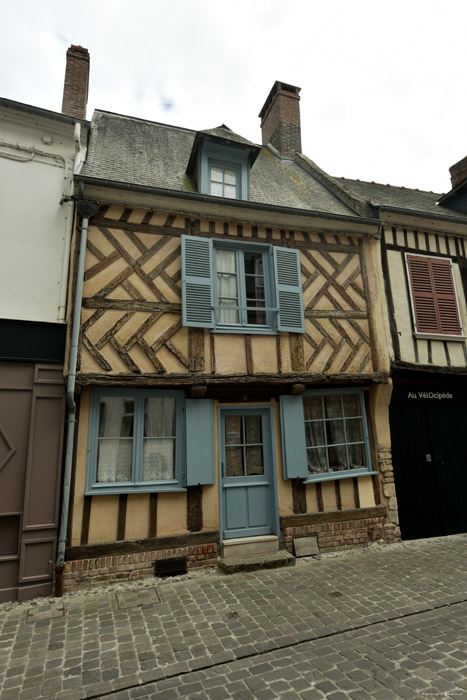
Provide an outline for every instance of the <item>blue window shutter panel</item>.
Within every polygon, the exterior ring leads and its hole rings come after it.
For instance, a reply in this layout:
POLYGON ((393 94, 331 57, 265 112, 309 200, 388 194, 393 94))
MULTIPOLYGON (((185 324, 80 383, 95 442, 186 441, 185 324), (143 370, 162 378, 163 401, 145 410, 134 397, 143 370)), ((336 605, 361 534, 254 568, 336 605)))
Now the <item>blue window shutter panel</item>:
POLYGON ((300 478, 307 478, 308 474, 303 401, 302 396, 288 395, 282 395, 280 399, 282 439, 284 479, 300 478))
POLYGON ((213 419, 213 405, 210 399, 186 399, 186 467, 187 471, 186 486, 192 486, 203 484, 215 484, 214 465, 214 442, 213 419))
POLYGON ((300 260, 300 255, 298 250, 274 246, 275 279, 279 311, 278 330, 283 331, 301 333, 305 333, 300 260))
POLYGON ((182 322, 183 326, 213 328, 214 324, 213 299, 212 270, 212 243, 210 239, 206 238, 182 235, 181 239, 182 247, 182 322))

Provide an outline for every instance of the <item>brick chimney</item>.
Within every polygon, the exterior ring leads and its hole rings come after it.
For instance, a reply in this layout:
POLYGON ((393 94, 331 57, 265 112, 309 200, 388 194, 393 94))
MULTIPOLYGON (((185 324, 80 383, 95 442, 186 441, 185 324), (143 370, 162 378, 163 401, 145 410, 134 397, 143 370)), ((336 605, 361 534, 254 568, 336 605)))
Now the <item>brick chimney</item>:
POLYGON ((276 81, 259 115, 261 119, 262 141, 263 146, 270 143, 284 156, 293 157, 296 152, 301 152, 301 134, 299 100, 300 88, 276 81))
POLYGON ((449 168, 451 179, 452 189, 462 182, 467 180, 467 156, 449 168))
POLYGON ((87 49, 80 46, 71 45, 67 52, 67 56, 63 95, 62 110, 63 114, 81 119, 86 119, 86 111, 88 95, 89 75, 89 54, 87 49))

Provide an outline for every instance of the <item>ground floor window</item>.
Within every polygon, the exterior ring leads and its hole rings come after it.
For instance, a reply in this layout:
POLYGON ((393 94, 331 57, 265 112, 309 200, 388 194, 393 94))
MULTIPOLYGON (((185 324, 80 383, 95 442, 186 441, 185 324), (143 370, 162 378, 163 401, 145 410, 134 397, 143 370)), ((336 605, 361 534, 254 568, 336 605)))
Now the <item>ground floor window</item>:
POLYGON ((213 483, 213 458, 212 401, 185 399, 183 391, 166 391, 151 389, 126 389, 100 388, 92 390, 90 410, 86 486, 86 492, 104 494, 179 490, 194 484, 213 483), (200 433, 205 437, 205 441, 198 445, 200 433))
POLYGON ((371 465, 367 424, 363 391, 359 389, 332 389, 306 392, 303 396, 281 396, 281 409, 286 478, 300 478, 311 481, 315 481, 367 474, 371 472, 371 465))

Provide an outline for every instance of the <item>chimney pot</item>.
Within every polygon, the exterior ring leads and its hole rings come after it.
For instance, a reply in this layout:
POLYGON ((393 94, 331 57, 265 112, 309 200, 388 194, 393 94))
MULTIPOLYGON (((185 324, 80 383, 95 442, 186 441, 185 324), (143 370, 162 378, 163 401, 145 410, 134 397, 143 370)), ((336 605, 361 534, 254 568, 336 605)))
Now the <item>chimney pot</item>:
POLYGON ((467 180, 467 156, 449 168, 451 179, 452 190, 453 189, 462 182, 467 180))
POLYGON ((62 113, 69 116, 81 119, 86 119, 86 110, 88 97, 89 75, 89 53, 87 49, 78 45, 71 45, 67 52, 67 56, 62 105, 62 113))
POLYGON ((293 157, 296 152, 301 152, 301 133, 299 99, 300 88, 282 82, 276 81, 267 98, 259 115, 261 120, 262 140, 263 145, 270 143, 284 156, 293 157))

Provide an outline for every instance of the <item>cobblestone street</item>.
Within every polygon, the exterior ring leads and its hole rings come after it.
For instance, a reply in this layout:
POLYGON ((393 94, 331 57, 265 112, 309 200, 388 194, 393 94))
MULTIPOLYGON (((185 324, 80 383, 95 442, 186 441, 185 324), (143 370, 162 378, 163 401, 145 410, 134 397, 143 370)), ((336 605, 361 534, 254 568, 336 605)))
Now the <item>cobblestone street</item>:
POLYGON ((84 591, 53 599, 0 606, 0 684, 2 700, 49 698, 99 698, 108 696, 120 700, 142 697, 211 699, 326 698, 415 698, 437 696, 467 697, 467 534, 372 548, 364 551, 324 556, 319 560, 298 561, 294 568, 224 576, 214 573, 172 580, 150 579, 140 583, 84 591))

